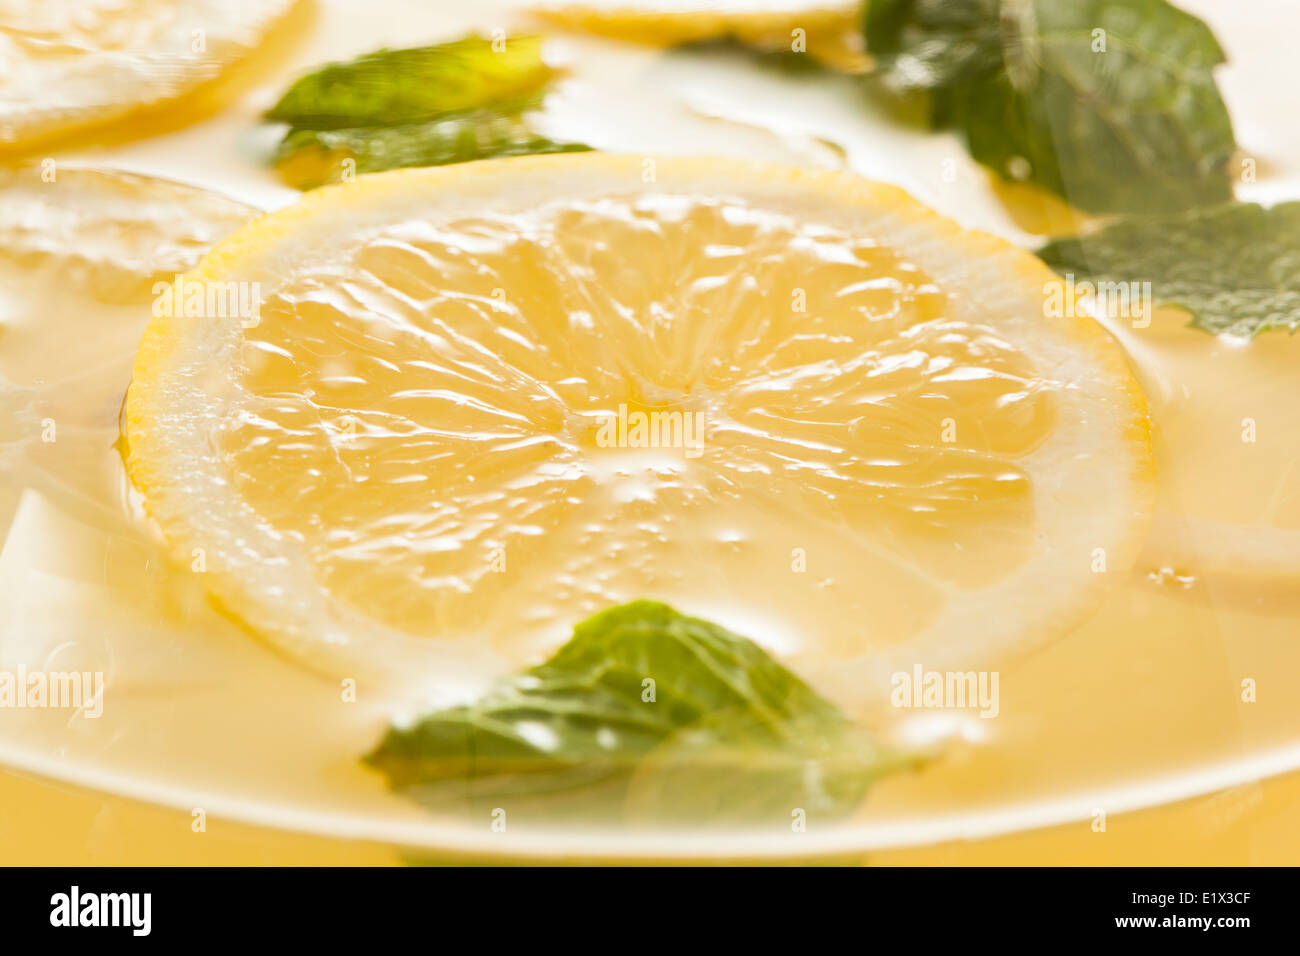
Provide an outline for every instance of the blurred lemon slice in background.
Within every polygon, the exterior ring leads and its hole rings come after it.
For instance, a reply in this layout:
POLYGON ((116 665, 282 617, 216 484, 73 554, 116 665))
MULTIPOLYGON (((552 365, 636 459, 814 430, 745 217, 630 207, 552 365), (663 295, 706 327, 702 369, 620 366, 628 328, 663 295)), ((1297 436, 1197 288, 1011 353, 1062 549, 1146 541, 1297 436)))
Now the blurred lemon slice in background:
POLYGON ((108 358, 123 351, 120 345, 138 340, 154 297, 153 285, 193 266, 215 243, 258 213, 255 209, 206 190, 155 178, 125 173, 50 165, 36 165, 0 170, 0 202, 6 212, 0 226, 0 332, 5 347, 0 353, 0 377, 15 386, 54 385, 101 365, 108 358), (126 323, 116 320, 122 309, 130 309, 134 319, 126 323))
POLYGON ((273 27, 289 13, 297 0, 0 0, 0 153, 26 151, 55 138, 115 123, 135 114, 168 106, 216 79, 259 47, 273 27))
POLYGON ((122 401, 136 344, 149 317, 154 285, 192 267, 212 245, 257 214, 256 210, 202 189, 153 178, 109 171, 38 165, 0 170, 0 376, 0 532, 2 543, 23 488, 39 488, 68 511, 99 524, 121 525, 122 464, 114 447, 122 401))
POLYGON ((650 596, 745 629, 844 699, 874 692, 865 682, 917 660, 934 666, 1025 648, 1065 629, 1135 557, 1154 486, 1144 404, 1119 348, 1093 321, 1044 317, 1045 265, 1007 242, 961 229, 896 189, 846 175, 723 161, 573 154, 381 174, 321 190, 231 236, 183 280, 172 309, 151 321, 138 354, 125 414, 130 473, 180 559, 203 555, 210 591, 260 633, 317 667, 409 672, 420 649, 486 647, 524 661, 559 646, 574 622, 609 604, 650 596), (257 295, 257 315, 234 304, 257 295), (228 307, 202 303, 216 289, 228 307), (636 422, 661 424, 653 439, 636 422))
POLYGON ((863 45, 861 7, 858 2, 836 2, 832 0, 647 0, 640 3, 623 0, 608 2, 540 4, 529 11, 544 22, 626 41, 666 47, 717 40, 732 39, 761 50, 805 53, 827 66, 846 72, 865 72, 869 61, 863 45))

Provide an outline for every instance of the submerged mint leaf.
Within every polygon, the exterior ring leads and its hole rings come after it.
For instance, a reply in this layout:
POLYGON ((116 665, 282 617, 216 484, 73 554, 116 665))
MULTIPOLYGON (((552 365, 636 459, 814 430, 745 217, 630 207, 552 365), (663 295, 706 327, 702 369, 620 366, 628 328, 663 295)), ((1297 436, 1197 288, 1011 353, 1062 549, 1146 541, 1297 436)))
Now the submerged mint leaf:
POLYGON ((693 41, 676 46, 675 52, 692 56, 696 55, 713 57, 728 56, 749 60, 760 66, 791 75, 811 75, 832 72, 832 68, 810 53, 793 51, 787 47, 771 48, 756 46, 734 35, 693 41))
POLYGON ((451 115, 423 123, 324 130, 293 130, 283 139, 276 160, 286 180, 298 189, 310 189, 341 179, 343 159, 353 159, 357 175, 400 168, 446 165, 483 159, 549 153, 586 151, 591 148, 579 143, 556 142, 531 130, 519 116, 481 109, 451 115))
POLYGON ((871 780, 893 766, 841 712, 752 642, 707 621, 684 616, 664 604, 640 600, 599 613, 576 627, 572 639, 544 664, 498 682, 478 702, 429 714, 409 728, 391 730, 365 761, 384 773, 392 787, 434 807, 457 801, 548 798, 556 812, 614 812, 626 819, 666 821, 766 820, 788 824, 793 807, 834 817, 851 811, 861 801, 871 780))
POLYGON ((1211 72, 1225 57, 1205 23, 1162 0, 872 0, 866 19, 867 48, 878 57, 878 81, 894 93, 928 92, 934 124, 962 130, 974 158, 1005 176, 1028 179, 1088 211, 1172 211, 1231 199, 1227 163, 1235 147, 1230 119, 1211 72))
POLYGON ((674 733, 634 768, 625 799, 625 816, 634 822, 733 821, 768 821, 788 824, 796 807, 813 817, 832 819, 846 815, 860 805, 869 786, 876 779, 908 763, 902 759, 882 754, 864 729, 844 722, 828 725, 815 718, 792 720, 784 737, 754 739, 744 714, 734 710, 724 711, 674 733))
POLYGON ((346 62, 330 64, 297 80, 266 115, 269 120, 288 123, 293 127, 318 130, 366 126, 386 126, 424 121, 448 112, 478 109, 525 97, 542 89, 555 75, 542 59, 540 37, 513 37, 495 50, 491 41, 472 34, 457 41, 415 48, 376 51, 346 62))
POLYGON ((1300 328, 1300 202, 1288 202, 1266 209, 1256 204, 1235 203, 1179 214, 1125 218, 1092 235, 1054 241, 1041 249, 1038 255, 1057 272, 1096 282, 1149 282, 1157 304, 1184 308, 1193 314, 1193 325, 1208 332, 1250 336, 1266 330, 1300 328))

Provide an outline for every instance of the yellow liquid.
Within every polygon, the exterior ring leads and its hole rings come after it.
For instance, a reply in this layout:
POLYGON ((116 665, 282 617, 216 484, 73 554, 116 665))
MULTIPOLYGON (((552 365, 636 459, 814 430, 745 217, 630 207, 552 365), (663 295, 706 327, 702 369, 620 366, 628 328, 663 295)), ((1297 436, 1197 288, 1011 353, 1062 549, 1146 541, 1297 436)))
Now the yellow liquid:
MULTIPOLYGON (((42 302, 40 331, 6 337, 5 368, 27 386, 10 394, 7 497, 13 515, 3 551, 4 667, 106 672, 105 712, 96 719, 57 710, 2 711, 5 757, 22 767, 277 822, 305 821, 393 838, 442 840, 452 824, 472 834, 481 821, 432 819, 391 795, 355 759, 377 740, 395 704, 362 683, 355 703, 345 701, 341 685, 289 663, 208 606, 199 576, 170 563, 132 508, 117 448, 117 410, 146 310, 97 301, 29 264, 9 264, 6 285, 42 302), (76 351, 45 348, 46 335, 79 343, 76 351)), ((568 403, 529 402, 527 391, 501 391, 502 405, 526 428, 501 434, 499 446, 518 468, 484 467, 481 482, 551 474, 563 491, 530 520, 551 522, 531 545, 510 548, 525 587, 487 586, 447 597, 409 583, 488 565, 472 548, 451 569, 400 549, 354 592, 358 607, 404 628, 466 638, 486 634, 496 654, 482 676, 537 661, 589 610, 649 592, 751 632, 813 681, 842 655, 862 652, 864 614, 889 626, 888 609, 927 608, 926 586, 857 549, 845 529, 937 513, 978 550, 989 536, 978 507, 961 499, 915 504, 944 459, 848 476, 881 494, 845 493, 845 475, 823 468, 782 494, 779 468, 760 472, 762 493, 728 499, 730 462, 754 463, 779 452, 784 432, 801 438, 797 372, 821 354, 774 365, 777 381, 737 390, 725 365, 701 368, 666 357, 738 352, 667 348, 647 362, 656 399, 702 400, 691 383, 709 381, 731 404, 714 408, 751 453, 735 459, 724 429, 694 462, 664 448, 651 463, 628 450, 595 448, 582 410, 646 400, 647 378, 626 374, 639 353, 594 336, 591 355, 528 356, 573 386, 568 403), (698 519, 673 530, 656 526, 665 495, 699 498, 698 519), (824 575, 793 575, 785 559, 796 538, 835 570, 824 575), (601 540, 625 543, 628 556, 608 557, 574 539, 604 521, 601 540), (542 426, 565 441, 522 446, 520 437, 542 426), (896 495, 908 504, 896 518, 881 509, 896 495), (756 413, 767 428, 739 430, 756 413), (572 368, 590 369, 589 380, 573 382, 572 368), (549 468, 557 453, 574 467, 549 468)), ((998 812, 1065 813, 1072 800, 1124 809, 1148 787, 1179 787, 1178 779, 1229 782, 1294 747, 1300 699, 1285 682, 1298 662, 1294 595, 1223 583, 1188 554, 1176 574, 1162 573, 1161 540, 1153 538, 1145 560, 1088 623, 1027 659, 989 662, 1001 675, 1000 717, 987 721, 968 711, 875 715, 882 732, 916 742, 942 741, 946 755, 917 773, 889 777, 874 789, 858 819, 867 835, 998 819, 998 812), (1241 703, 1244 678, 1259 682, 1259 701, 1241 703)), ((389 484, 372 513, 348 507, 363 545, 383 540, 366 521, 424 519, 430 511, 378 430, 330 475, 287 473, 294 486, 248 484, 240 493, 309 542, 315 525, 291 526, 304 515, 327 519, 348 474, 389 484)), ((253 339, 257 354, 332 356, 341 364, 315 407, 367 408, 367 390, 401 392, 374 370, 356 376, 358 317, 340 308, 308 338, 293 318, 308 300, 294 289, 333 286, 305 275, 267 303, 253 339)), ((456 501, 449 529, 474 528, 476 508, 492 514, 502 488, 469 489, 478 460, 457 450, 456 434, 499 412, 447 403, 448 388, 472 353, 442 342, 426 394, 409 396, 412 419, 446 423, 447 462, 432 499, 456 501)), ((788 268, 846 270, 843 286, 863 288, 864 308, 911 319, 940 308, 921 274, 907 287, 883 291, 865 279, 899 265, 869 245, 851 266, 795 257, 788 268)), ((540 303, 500 318, 488 310, 461 315, 461 329, 489 319, 522 351, 533 338, 510 324, 553 314, 539 304, 550 295, 539 273, 513 277, 510 287, 536 289, 540 303)), ((248 363, 244 380, 254 406, 301 383, 289 360, 248 363)), ((224 434, 232 460, 249 469, 284 442, 237 417, 224 434)), ((1032 393, 1008 354, 1002 380, 977 382, 967 402, 974 411, 1032 393)), ((452 283, 426 256, 406 263, 404 294, 416 299, 437 287, 475 292, 467 275, 452 283)), ((916 420, 915 395, 875 382, 888 429, 916 420)), ((721 249, 741 215, 703 208, 690 221, 721 249)), ((1149 341, 1212 346, 1215 340, 1159 316, 1149 341)), ((1195 457, 1174 467, 1237 495, 1229 473, 1195 457)), ((989 504, 997 522, 1033 521, 1009 481, 1006 502, 989 504)), ((1005 436, 980 429, 980 452, 1017 450, 1032 426, 1005 436)), ((384 369, 387 332, 369 337, 364 361, 384 369)), ((1026 423, 1051 423, 1050 397, 1030 400, 1026 423)), ((1292 345, 1286 337, 1263 337, 1251 346, 1262 358, 1292 345)), ((967 450, 950 469, 972 481, 980 458, 967 450)), ((981 563, 1014 559, 1014 547, 999 539, 981 563)), ((359 256, 414 256, 414 251, 379 243, 359 256)), ((852 321, 828 303, 810 303, 810 314, 852 321)), ((789 250, 791 235, 769 224, 766 239, 789 250)), ((836 349, 860 350, 860 338, 830 334, 836 349)), ((1147 379, 1177 369, 1166 359, 1142 370, 1147 379)), ((897 351, 886 322, 874 347, 897 351)), ((848 353, 830 356, 829 370, 852 367, 848 353)), ((1181 425, 1175 410, 1162 409, 1166 430, 1181 425)), ((501 276, 482 276, 484 301, 501 276)), ((821 440, 845 439, 829 420, 821 440)), ((770 344, 792 341, 778 323, 770 344)), ((752 347, 780 357, 759 335, 752 347)), ((306 428, 300 440, 326 440, 306 428)), ((522 253, 506 260, 532 268, 522 253)), ((486 224, 466 223, 481 239, 486 224)), ((311 308, 331 307, 318 293, 311 308)))
MULTIPOLYGON (((1297 396, 1296 341, 1281 335, 1263 336, 1244 348, 1221 343, 1165 313, 1146 331, 1114 327, 1140 372, 1156 420, 1162 473, 1160 511, 1141 562, 1086 623, 1029 657, 1000 663, 1000 718, 984 721, 972 712, 915 712, 891 730, 905 739, 946 741, 944 756, 917 773, 892 776, 878 784, 848 831, 799 843, 798 852, 940 840, 1071 821, 1086 830, 1098 809, 1114 814, 1300 767, 1300 587, 1277 534, 1296 531, 1296 428, 1285 413, 1297 396), (1223 561, 1224 537, 1261 567, 1223 561), (1257 700, 1242 702, 1242 680, 1257 684, 1257 700), (1255 442, 1241 440, 1246 417, 1256 421, 1255 442)), ((112 690, 97 720, 59 710, 0 710, 0 764, 224 817, 439 847, 488 846, 490 820, 436 820, 390 793, 356 761, 375 742, 390 717, 391 703, 359 686, 356 703, 345 701, 340 685, 289 662, 211 608, 195 575, 171 564, 133 507, 117 453, 118 410, 148 306, 106 305, 28 264, 3 263, 0 283, 5 305, 0 371, 20 389, 4 391, 0 526, 7 526, 0 562, 0 669, 103 670, 112 690), (11 321, 15 302, 40 323, 11 321), (56 422, 55 441, 41 440, 45 421, 56 422)), ((805 618, 785 633, 837 619, 854 595, 804 608, 785 602, 792 574, 752 567, 742 588, 805 618)), ((800 668, 817 662, 772 638, 761 615, 727 620, 800 668)), ((498 639, 499 666, 531 661, 556 635, 554 627, 523 647, 498 639)), ((283 194, 265 179, 242 191, 270 201, 283 194)), ((166 147, 183 163, 193 139, 185 134, 166 147)), ((256 178, 232 160, 232 185, 256 178)))

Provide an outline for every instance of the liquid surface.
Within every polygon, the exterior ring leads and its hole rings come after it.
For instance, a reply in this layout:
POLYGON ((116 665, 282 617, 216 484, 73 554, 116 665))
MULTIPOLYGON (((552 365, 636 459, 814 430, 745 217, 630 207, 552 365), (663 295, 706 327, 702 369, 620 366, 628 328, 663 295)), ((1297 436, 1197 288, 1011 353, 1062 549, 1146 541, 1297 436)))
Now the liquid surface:
MULTIPOLYGON (((0 363, 5 379, 3 523, 7 529, 0 561, 0 667, 103 669, 115 683, 114 703, 97 720, 60 710, 0 711, 0 761, 188 806, 203 802, 292 826, 308 825, 436 843, 448 835, 358 767, 354 757, 372 745, 388 716, 385 704, 361 694, 355 704, 341 701, 339 686, 287 663, 210 608, 192 576, 167 564, 155 540, 129 515, 117 451, 117 413, 146 311, 68 297, 55 266, 5 263, 0 363), (41 424, 55 419, 57 440, 41 442, 41 424)), ((1162 484, 1162 515, 1181 543, 1153 537, 1132 576, 1086 624, 1039 653, 1001 668, 1001 716, 985 721, 968 712, 918 712, 905 728, 916 740, 947 738, 947 756, 921 773, 883 781, 862 810, 867 843, 968 832, 1054 820, 1088 820, 1096 806, 1123 810, 1300 764, 1295 731, 1300 725, 1300 600, 1285 567, 1264 581, 1221 566, 1221 552, 1197 546, 1210 523, 1245 531, 1248 552, 1261 531, 1294 530, 1295 447, 1283 409, 1295 406, 1294 341, 1274 334, 1237 348, 1183 327, 1179 318, 1159 315, 1150 330, 1118 330, 1148 389, 1175 485, 1162 484), (1263 422, 1255 443, 1241 442, 1241 418, 1263 422), (1259 686, 1255 702, 1242 701, 1242 681, 1259 686)), ((260 101, 255 97, 227 117, 96 159, 189 176, 261 204, 281 204, 290 196, 250 160, 242 140, 260 101)), ((951 190, 940 177, 941 159, 962 154, 937 142, 919 163, 912 139, 882 140, 869 118, 827 101, 820 120, 848 131, 850 163, 864 174, 901 182, 944 212, 1021 239, 1011 219, 981 190, 951 190)), ((1243 144, 1266 150, 1277 172, 1241 195, 1257 199, 1288 187, 1287 157, 1300 154, 1283 141, 1267 75, 1254 82, 1248 65, 1278 57, 1222 16, 1204 10, 1237 63, 1224 81, 1243 144)), ((452 13, 403 8, 399 37, 392 10, 367 18, 327 4, 297 66, 406 40, 417 25, 437 36, 492 23, 493 10, 471 23, 452 13)), ((800 115, 801 131, 812 125, 805 90, 772 99, 767 115, 774 129, 800 115)), ((643 81, 648 62, 617 55, 645 99, 649 118, 672 111, 643 81)), ((798 158, 800 146, 745 135, 773 158, 798 158)), ((605 90, 576 83, 566 95, 571 103, 599 103, 605 90)), ((636 150, 664 136, 630 128, 624 148, 636 150)), ((756 77, 744 112, 771 90, 756 77)), ((694 129, 682 127, 677 142, 689 152, 694 129)), ((616 115, 603 135, 620 136, 616 115)), ((959 178, 978 176, 962 162, 959 178)))

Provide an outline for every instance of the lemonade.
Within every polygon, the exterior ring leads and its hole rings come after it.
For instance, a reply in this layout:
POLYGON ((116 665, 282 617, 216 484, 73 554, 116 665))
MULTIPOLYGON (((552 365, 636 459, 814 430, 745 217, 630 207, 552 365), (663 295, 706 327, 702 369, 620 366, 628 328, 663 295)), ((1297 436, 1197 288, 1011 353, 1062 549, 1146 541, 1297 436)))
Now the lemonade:
MULTIPOLYGON (((557 220, 463 216, 440 235, 414 231, 355 253, 369 275, 402 277, 340 291, 327 265, 277 286, 285 270, 239 276, 273 291, 258 315, 227 315, 270 358, 249 364, 245 385, 267 415, 232 420, 222 449, 241 474, 265 474, 284 447, 266 439, 293 423, 279 397, 328 370, 321 405, 376 411, 302 436, 310 466, 237 486, 286 536, 312 545, 325 580, 367 624, 356 633, 388 635, 374 655, 321 650, 273 627, 290 602, 264 598, 270 614, 208 603, 220 553, 166 543, 124 469, 119 412, 159 282, 171 286, 211 246, 255 214, 246 206, 142 183, 111 215, 167 208, 108 237, 147 236, 173 254, 113 274, 111 296, 82 294, 69 277, 98 276, 96 247, 81 240, 81 255, 5 254, 0 295, 4 473, 0 478, 0 667, 103 673, 106 683, 101 715, 53 709, 0 710, 0 763, 178 809, 182 830, 196 807, 218 818, 471 853, 489 838, 481 820, 433 816, 395 796, 359 762, 395 716, 474 693, 494 676, 538 661, 591 609, 653 592, 749 635, 884 737, 941 754, 917 772, 882 778, 855 817, 833 832, 807 834, 798 852, 908 845, 1061 824, 1090 840, 1097 810, 1114 815, 1236 785, 1242 802, 1181 824, 1198 832, 1227 832, 1272 803, 1267 777, 1296 768, 1300 720, 1294 415, 1294 339, 1279 333, 1236 344, 1186 327, 1182 314, 1157 311, 1148 329, 1107 318, 1150 406, 1157 480, 1150 534, 1139 506, 1087 486, 1067 514, 1113 516, 1117 547, 1079 537, 1065 591, 1089 595, 1077 608, 1046 599, 1031 626, 1021 597, 969 621, 1008 620, 1027 642, 992 637, 966 666, 997 677, 997 719, 966 709, 889 706, 890 658, 865 673, 847 664, 901 646, 906 669, 943 670, 964 629, 945 624, 929 643, 908 645, 943 611, 950 589, 976 594, 1023 567, 1044 514, 1031 470, 1010 462, 1061 428, 1063 401, 1035 354, 961 330, 922 343, 1000 372, 961 384, 964 413, 942 414, 954 386, 909 389, 905 356, 874 428, 899 428, 919 451, 905 463, 864 456, 857 469, 811 468, 799 479, 763 477, 764 460, 807 460, 809 435, 779 421, 822 414, 812 444, 833 445, 848 428, 852 389, 776 391, 741 373, 785 341, 788 364, 764 369, 792 386, 820 362, 843 363, 845 299, 886 313, 904 299, 913 319, 941 315, 934 266, 851 243, 856 233, 822 209, 812 239, 759 201, 645 216, 659 229, 693 226, 673 243, 715 266, 714 282, 683 278, 702 304, 745 301, 743 283, 728 285, 726 263, 761 236, 774 250, 782 299, 803 288, 807 313, 784 310, 751 355, 738 328, 721 325, 709 349, 670 324, 548 339, 546 303, 600 291, 559 282, 524 251, 477 271, 452 251, 469 248, 484 256, 557 220), (374 339, 348 296, 380 296, 413 309, 451 284, 466 297, 452 308, 476 333, 428 369, 427 394, 401 394, 402 337, 374 339), (504 541, 465 521, 465 556, 384 548, 384 516, 408 537, 431 500, 455 502, 458 516, 518 507, 504 541), (442 471, 363 453, 393 395, 423 428, 433 415, 456 426, 429 441, 457 464, 442 471), (555 361, 527 371, 533 392, 474 367, 474 345, 495 330, 497 355, 551 341, 555 361), (688 459, 686 443, 629 441, 635 414, 704 414, 702 454, 688 459), (435 672, 405 668, 412 632, 444 634, 435 672), (385 494, 346 500, 331 493, 366 460, 385 494), (463 448, 498 417, 505 422, 484 446, 516 470, 486 468, 463 448), (933 514, 962 541, 960 553, 937 547, 920 516, 933 514), (823 338, 791 336, 798 316, 826 316, 823 338), (995 425, 1005 407, 1019 410, 1015 429, 966 430, 972 420, 995 425), (959 442, 944 442, 943 419, 954 418, 959 442), (886 527, 895 535, 883 558, 875 538, 886 527), (526 439, 540 431, 564 438, 550 445, 526 439), (358 370, 360 342, 374 362, 358 370), (531 289, 539 308, 518 309, 531 289)), ((259 100, 195 129, 108 153, 133 168, 170 169, 270 208, 296 197, 240 156, 234 144, 265 102, 259 100), (215 169, 203 136, 230 147, 215 169)), ((857 172, 904 183, 939 211, 1025 241, 1004 209, 942 180, 943 142, 924 149, 901 133, 883 149, 848 152, 857 172)), ((659 833, 576 835, 556 831, 514 836, 516 853, 581 848, 595 855, 773 853, 789 849, 746 836, 667 846, 659 833)), ((632 198, 620 205, 561 213, 572 259, 586 234, 642 248, 610 259, 635 264, 633 279, 664 284, 632 198)), ((365 36, 327 4, 319 27, 284 73, 401 39, 376 23, 365 36)), ((471 26, 454 13, 399 5, 406 29, 441 35, 471 26)), ((795 93, 767 104, 776 126, 808 104, 795 93)), ((683 124, 674 148, 689 153, 708 132, 683 124)), ((785 142, 761 141, 768 159, 799 161, 785 142)), ((58 180, 25 188, 77 188, 59 153, 58 180)), ((669 94, 642 88, 652 119, 669 94)), ((1115 474, 1118 443, 1093 474, 1115 474)), ((626 192, 641 191, 639 155, 626 192)), ((325 240, 325 227, 284 247, 325 240)), ((725 192, 715 180, 694 199, 725 192)))

